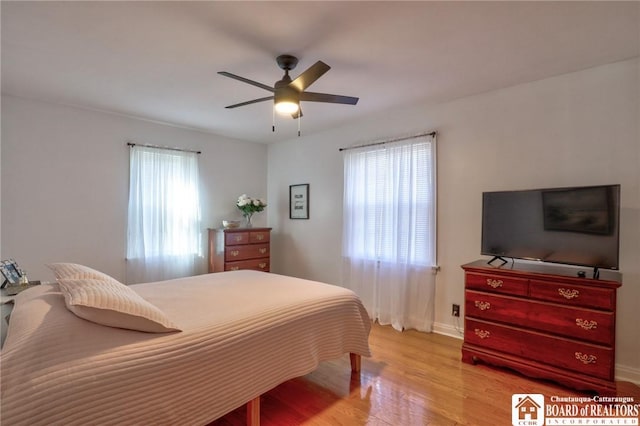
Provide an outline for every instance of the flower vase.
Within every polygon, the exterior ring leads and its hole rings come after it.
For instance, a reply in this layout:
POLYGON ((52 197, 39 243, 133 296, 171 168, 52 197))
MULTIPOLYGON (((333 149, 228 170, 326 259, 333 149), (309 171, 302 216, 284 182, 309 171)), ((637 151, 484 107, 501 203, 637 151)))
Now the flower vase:
POLYGON ((246 221, 245 227, 247 228, 251 228, 252 226, 251 220, 252 218, 252 213, 245 215, 246 221))

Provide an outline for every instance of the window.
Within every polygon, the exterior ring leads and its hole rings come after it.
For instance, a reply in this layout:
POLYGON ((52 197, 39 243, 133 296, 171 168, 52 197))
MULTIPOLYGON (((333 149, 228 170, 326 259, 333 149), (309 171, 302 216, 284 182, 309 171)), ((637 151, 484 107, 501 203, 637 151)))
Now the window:
POLYGON ((198 153, 140 146, 131 146, 130 159, 130 178, 127 245, 128 281, 132 278, 136 282, 165 279, 195 274, 195 261, 202 255, 200 221, 198 153))
POLYGON ((407 142, 348 151, 345 155, 345 174, 344 221, 347 226, 343 248, 346 255, 357 258, 433 266, 435 262, 435 167, 433 141, 421 138, 407 142))

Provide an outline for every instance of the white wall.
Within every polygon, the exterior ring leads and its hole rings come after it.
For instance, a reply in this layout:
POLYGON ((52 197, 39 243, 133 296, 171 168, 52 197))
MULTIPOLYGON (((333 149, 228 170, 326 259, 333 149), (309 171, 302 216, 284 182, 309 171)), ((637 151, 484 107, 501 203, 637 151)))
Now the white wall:
MULTIPOLYGON (((87 264, 125 282, 126 225, 129 166, 129 149, 126 145, 127 141, 201 150, 200 161, 203 237, 207 227, 219 227, 222 219, 241 217, 235 205, 237 197, 244 192, 257 197, 266 197, 267 149, 265 145, 232 140, 203 133, 119 116, 8 96, 2 96, 2 165, 1 172, 2 196, 1 251, 3 256, 15 258, 32 279, 52 280, 53 276, 44 264, 49 262, 64 261, 87 264)), ((256 214, 256 225, 266 225, 266 218, 256 214)), ((201 272, 206 272, 204 257, 201 272)))
MULTIPOLYGON (((435 322, 437 331, 455 333, 455 322, 450 313, 452 303, 463 304, 463 272, 459 266, 480 257, 480 237, 481 195, 482 191, 618 183, 622 185, 620 265, 624 283, 618 294, 617 353, 617 375, 640 383, 640 335, 637 331, 637 311, 640 306, 640 159, 639 60, 634 59, 482 94, 439 105, 420 105, 374 117, 339 128, 269 146, 269 224, 274 227, 272 271, 331 283, 340 284, 342 209, 342 158, 338 148, 376 140, 433 130, 438 130, 438 261, 442 268, 437 278, 435 322), (288 220, 288 185, 310 183, 310 220, 288 220)), ((366 102, 366 93, 361 93, 362 102, 366 102)))

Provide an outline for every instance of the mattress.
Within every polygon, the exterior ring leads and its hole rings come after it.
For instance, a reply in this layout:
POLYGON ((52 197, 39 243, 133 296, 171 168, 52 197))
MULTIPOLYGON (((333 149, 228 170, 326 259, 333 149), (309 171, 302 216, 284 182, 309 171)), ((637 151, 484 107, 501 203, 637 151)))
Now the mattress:
POLYGON ((288 380, 312 372, 322 361, 340 357, 347 352, 370 357, 368 342, 370 320, 358 297, 351 291, 337 286, 257 271, 233 271, 130 286, 141 296, 162 310, 183 331, 170 333, 148 333, 103 326, 77 317, 67 309, 57 284, 43 285, 25 291, 17 296, 2 354, 1 365, 1 420, 3 425, 102 424, 168 424, 195 425, 208 423, 288 380))

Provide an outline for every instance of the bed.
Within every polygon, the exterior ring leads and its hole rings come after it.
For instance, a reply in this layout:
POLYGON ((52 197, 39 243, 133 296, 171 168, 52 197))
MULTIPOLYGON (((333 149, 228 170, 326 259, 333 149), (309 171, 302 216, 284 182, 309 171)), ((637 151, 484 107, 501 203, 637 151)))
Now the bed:
POLYGON ((370 320, 358 297, 350 290, 326 284, 268 273, 246 270, 210 274, 167 281, 133 285, 127 287, 163 312, 181 331, 155 333, 105 326, 79 317, 65 305, 64 283, 43 285, 24 291, 17 296, 2 354, 1 377, 2 425, 101 424, 165 424, 204 425, 245 404, 248 408, 248 423, 259 423, 259 396, 279 384, 313 371, 320 362, 350 354, 352 369, 358 370, 360 356, 370 356, 368 341, 370 320))

